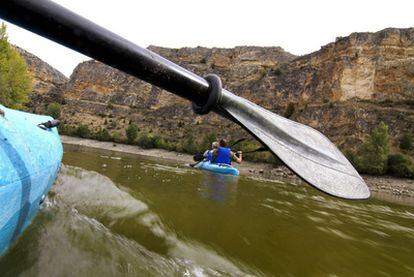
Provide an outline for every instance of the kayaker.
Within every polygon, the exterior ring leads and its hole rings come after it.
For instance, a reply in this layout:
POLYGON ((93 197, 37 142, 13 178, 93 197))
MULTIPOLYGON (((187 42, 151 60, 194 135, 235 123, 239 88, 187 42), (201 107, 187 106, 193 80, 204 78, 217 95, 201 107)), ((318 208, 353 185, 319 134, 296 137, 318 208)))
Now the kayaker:
POLYGON ((212 160, 213 151, 217 149, 218 149, 219 145, 220 144, 216 141, 215 140, 212 144, 212 150, 207 150, 203 155, 203 156, 206 160, 211 162, 212 160))
POLYGON ((236 155, 231 149, 227 147, 227 142, 224 138, 219 141, 219 146, 217 149, 213 150, 212 157, 212 163, 217 163, 231 165, 232 160, 238 163, 242 163, 242 151, 238 151, 236 155))

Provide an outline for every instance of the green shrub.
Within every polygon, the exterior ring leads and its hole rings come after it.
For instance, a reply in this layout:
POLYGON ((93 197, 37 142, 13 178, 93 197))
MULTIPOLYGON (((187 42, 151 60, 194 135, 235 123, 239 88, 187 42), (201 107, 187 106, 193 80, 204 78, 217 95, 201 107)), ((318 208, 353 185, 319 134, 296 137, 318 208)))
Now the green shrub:
POLYGON ((145 149, 149 149, 154 147, 154 145, 152 139, 147 135, 149 134, 141 134, 138 138, 137 143, 139 146, 145 149))
POLYGON ((117 130, 116 132, 112 133, 112 137, 111 135, 112 141, 119 143, 125 142, 124 141, 120 132, 118 131, 117 130))
POLYGON ((63 135, 76 136, 77 136, 77 127, 72 126, 62 122, 61 123, 58 127, 59 133, 63 135))
POLYGON ((261 144, 254 140, 246 140, 236 145, 233 150, 251 151, 256 149, 262 146, 261 145, 261 144))
POLYGON ((161 139, 159 136, 155 136, 151 134, 145 133, 140 134, 140 135, 137 140, 137 144, 141 147, 145 149, 160 148, 161 143, 161 139))
POLYGON ((357 169, 360 173, 364 173, 377 175, 381 175, 387 172, 387 163, 389 151, 389 140, 388 127, 385 123, 381 122, 372 132, 365 142, 363 143, 358 151, 358 154, 354 161, 355 165, 357 169))
POLYGON ((56 119, 60 117, 61 113, 61 105, 59 103, 53 102, 54 103, 50 103, 47 108, 47 114, 56 119))
POLYGON ((90 131, 87 125, 83 124, 81 124, 77 127, 76 131, 76 135, 83 138, 88 138, 90 135, 90 131))
POLYGON ((107 130, 105 129, 101 129, 100 131, 96 133, 95 138, 100 141, 109 141, 111 140, 111 136, 107 130))
POLYGON ((133 124, 130 124, 126 130, 127 142, 131 144, 132 143, 136 140, 138 133, 138 128, 136 124, 132 123, 133 124))
POLYGON ((152 148, 165 149, 171 151, 176 151, 176 145, 166 140, 162 137, 158 135, 154 135, 150 134, 149 136, 148 134, 150 141, 151 139, 152 148))
POLYGON ((388 157, 388 173, 395 176, 402 177, 414 178, 414 165, 410 159, 405 155, 400 153, 396 154, 390 155, 388 157))
POLYGON ((412 135, 410 133, 406 132, 407 133, 404 133, 400 139, 400 143, 399 145, 400 149, 405 150, 411 150, 412 148, 412 135))
POLYGON ((357 157, 355 153, 352 150, 348 149, 347 151, 346 149, 344 153, 346 158, 350 161, 353 166, 356 166, 357 161, 357 157))
POLYGON ((286 118, 290 118, 293 114, 295 111, 295 107, 294 103, 290 102, 289 103, 287 107, 285 112, 285 116, 286 118))
POLYGON ((200 147, 201 148, 206 149, 204 150, 211 149, 212 143, 215 141, 217 141, 217 135, 214 131, 207 134, 203 137, 202 143, 200 147))
POLYGON ((164 143, 161 148, 171 151, 178 151, 177 146, 175 143, 163 140, 164 142, 164 143))
MULTIPOLYGON (((183 152, 191 154, 195 154, 203 151, 202 149, 201 151, 201 146, 197 145, 193 137, 194 136, 189 135, 185 141, 184 142, 182 146, 182 148, 183 152)), ((204 150, 206 150, 205 148, 204 150)))
POLYGON ((168 148, 167 143, 163 138, 157 135, 154 135, 153 138, 154 144, 154 148, 165 149, 167 149, 168 148))
POLYGON ((9 44, 6 30, 6 26, 3 22, 0 28, 0 102, 1 104, 11 108, 22 108, 27 101, 32 87, 32 79, 27 69, 26 62, 16 49, 9 44))
POLYGON ((283 165, 283 163, 280 159, 275 156, 270 152, 266 151, 268 152, 257 152, 243 155, 243 160, 247 161, 258 162, 268 163, 276 165, 283 165))

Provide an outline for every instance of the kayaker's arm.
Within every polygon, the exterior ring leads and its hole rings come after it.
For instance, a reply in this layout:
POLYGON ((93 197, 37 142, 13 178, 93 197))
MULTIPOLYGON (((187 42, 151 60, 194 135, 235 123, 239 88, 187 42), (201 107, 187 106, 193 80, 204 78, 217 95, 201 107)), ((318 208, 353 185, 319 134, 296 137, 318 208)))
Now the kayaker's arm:
POLYGON ((233 152, 231 152, 231 156, 234 161, 238 163, 241 163, 242 161, 242 151, 238 151, 237 154, 233 152))

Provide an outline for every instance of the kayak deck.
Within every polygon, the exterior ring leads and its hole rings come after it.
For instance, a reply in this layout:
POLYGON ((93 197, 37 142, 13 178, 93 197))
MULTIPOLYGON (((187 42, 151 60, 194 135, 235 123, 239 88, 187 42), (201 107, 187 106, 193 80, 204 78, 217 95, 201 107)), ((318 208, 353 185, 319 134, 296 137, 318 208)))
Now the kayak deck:
POLYGON ((38 124, 52 119, 51 117, 36 115, 14 110, 8 109, 0 104, 0 110, 4 111, 4 116, 0 116, 0 233, 0 256, 4 253, 29 224, 38 211, 41 201, 45 197, 56 178, 60 167, 63 153, 62 146, 59 136, 56 129, 50 129, 44 130, 38 127, 38 124))

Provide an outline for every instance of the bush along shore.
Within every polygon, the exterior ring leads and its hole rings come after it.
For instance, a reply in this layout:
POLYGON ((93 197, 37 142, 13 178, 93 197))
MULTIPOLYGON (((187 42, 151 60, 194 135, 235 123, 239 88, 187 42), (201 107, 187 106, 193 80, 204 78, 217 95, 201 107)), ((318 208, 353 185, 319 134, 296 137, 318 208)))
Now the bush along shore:
POLYGON ((355 167, 359 173, 374 175, 390 175, 398 177, 414 179, 414 164, 411 158, 406 153, 412 149, 412 136, 408 133, 403 134, 399 142, 398 147, 392 147, 388 127, 385 123, 381 122, 371 133, 365 140, 364 143, 354 150, 349 149, 345 152, 347 157, 355 167))

